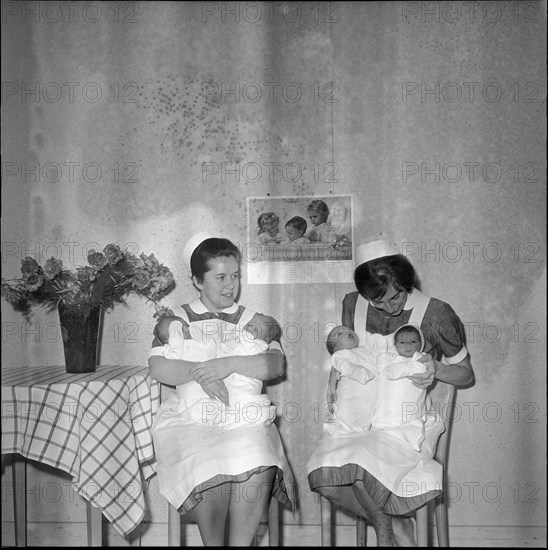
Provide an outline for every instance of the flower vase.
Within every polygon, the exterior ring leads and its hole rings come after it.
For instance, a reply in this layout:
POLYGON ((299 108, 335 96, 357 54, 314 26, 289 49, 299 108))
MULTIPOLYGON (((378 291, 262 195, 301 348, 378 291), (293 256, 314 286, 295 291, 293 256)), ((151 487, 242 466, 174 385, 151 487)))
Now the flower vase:
POLYGON ((102 326, 103 309, 99 307, 91 308, 88 317, 60 305, 58 307, 64 350, 66 373, 84 373, 95 372, 99 353, 100 341, 100 330, 102 326))

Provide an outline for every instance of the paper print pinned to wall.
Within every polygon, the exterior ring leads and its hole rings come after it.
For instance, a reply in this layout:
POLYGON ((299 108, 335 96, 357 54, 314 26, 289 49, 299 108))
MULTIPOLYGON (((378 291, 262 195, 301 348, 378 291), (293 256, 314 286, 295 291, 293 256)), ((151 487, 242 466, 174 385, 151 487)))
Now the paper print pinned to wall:
POLYGON ((248 241, 242 248, 243 261, 247 264, 248 284, 328 283, 352 282, 354 269, 353 248, 352 197, 348 195, 318 196, 249 197, 247 201, 248 241))

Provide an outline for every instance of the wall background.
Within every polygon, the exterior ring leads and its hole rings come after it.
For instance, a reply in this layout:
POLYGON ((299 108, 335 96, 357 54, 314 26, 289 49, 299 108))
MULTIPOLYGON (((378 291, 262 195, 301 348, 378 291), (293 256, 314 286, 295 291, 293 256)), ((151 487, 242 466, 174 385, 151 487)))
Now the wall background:
MULTIPOLYGON (((54 254, 71 267, 84 263, 87 250, 114 242, 154 255, 173 270, 178 285, 165 303, 181 303, 196 296, 180 260, 182 248, 190 234, 206 229, 244 243, 247 236, 246 197, 329 195, 353 195, 355 239, 383 230, 390 233, 416 267, 424 292, 450 303, 465 323, 476 380, 474 387, 458 392, 457 421, 453 429, 449 473, 449 525, 469 527, 482 539, 482 528, 519 529, 546 527, 546 2, 382 2, 352 3, 98 2, 74 5, 58 2, 2 2, 2 276, 17 276, 21 258, 29 254, 42 261, 54 254)), ((320 434, 326 381, 324 328, 340 319, 342 298, 353 284, 247 285, 244 268, 242 303, 276 317, 286 329, 287 380, 269 390, 281 406, 280 432, 302 493, 297 515, 284 514, 286 525, 319 525, 319 504, 306 485, 305 462, 320 434)), ((46 327, 58 319, 38 309, 31 326, 2 301, 2 364, 51 364, 63 361, 62 343, 47 337, 46 327)), ((101 362, 145 362, 154 323, 152 307, 141 300, 129 299, 129 307, 118 306, 106 317, 101 362)), ((66 486, 61 501, 52 507, 43 495, 30 505, 29 518, 34 534, 56 521, 64 526, 62 542, 80 534, 84 510, 66 486)), ((168 516, 154 478, 149 493, 151 531, 168 516)), ((42 484, 61 477, 49 469, 32 467, 28 477, 42 484)), ((3 506, 3 522, 11 521, 11 506, 3 506)), ((3 492, 10 480, 8 471, 2 477, 3 492)))

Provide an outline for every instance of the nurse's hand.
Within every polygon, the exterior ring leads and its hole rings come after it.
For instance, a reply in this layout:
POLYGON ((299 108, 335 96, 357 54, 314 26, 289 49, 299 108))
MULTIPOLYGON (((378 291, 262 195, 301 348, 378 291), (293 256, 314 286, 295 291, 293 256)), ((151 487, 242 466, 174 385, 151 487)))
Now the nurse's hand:
POLYGON ((435 361, 430 354, 425 354, 424 356, 419 358, 418 361, 424 364, 426 370, 422 373, 417 373, 410 376, 409 377, 415 386, 421 389, 427 389, 434 381, 437 368, 435 361))
POLYGON ((229 406, 229 396, 228 391, 225 384, 223 380, 217 380, 201 386, 202 388, 207 395, 212 399, 217 399, 229 406))
POLYGON ((189 370, 194 380, 203 386, 203 385, 226 378, 231 373, 230 368, 229 361, 225 360, 228 358, 217 358, 197 363, 189 370))

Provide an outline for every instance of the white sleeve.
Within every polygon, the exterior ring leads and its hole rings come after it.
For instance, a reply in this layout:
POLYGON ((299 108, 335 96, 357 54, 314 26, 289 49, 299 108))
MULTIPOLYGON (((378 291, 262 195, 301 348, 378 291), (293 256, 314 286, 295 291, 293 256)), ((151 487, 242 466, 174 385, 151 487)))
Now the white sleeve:
POLYGON ((151 348, 149 352, 148 357, 149 358, 153 356, 165 356, 165 346, 163 345, 161 346, 156 346, 151 348))
POLYGON ((393 334, 387 335, 375 334, 365 331, 365 336, 362 345, 367 347, 371 352, 376 353, 381 353, 389 351, 390 347, 393 342, 393 334))
POLYGON ((334 368, 343 375, 362 384, 365 384, 372 379, 375 378, 376 370, 372 364, 367 361, 363 361, 363 363, 357 363, 360 359, 354 351, 355 350, 340 350, 333 353, 331 360, 334 368))
POLYGON ((256 339, 258 340, 248 341, 237 343, 220 343, 218 349, 218 357, 235 356, 243 356, 256 355, 265 352, 269 347, 264 340, 256 339))

